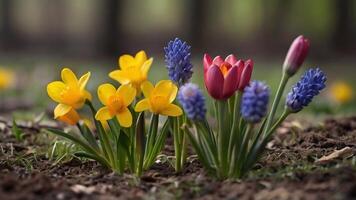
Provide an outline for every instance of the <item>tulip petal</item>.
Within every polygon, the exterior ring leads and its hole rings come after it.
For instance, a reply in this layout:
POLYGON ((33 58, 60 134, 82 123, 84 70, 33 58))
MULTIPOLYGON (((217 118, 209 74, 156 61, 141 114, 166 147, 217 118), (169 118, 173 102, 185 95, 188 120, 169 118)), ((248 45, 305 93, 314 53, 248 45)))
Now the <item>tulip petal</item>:
POLYGON ((220 56, 216 56, 213 60, 213 64, 218 65, 216 66, 220 66, 224 61, 222 57, 220 56))
POLYGON ((205 53, 204 56, 203 60, 204 70, 204 75, 208 69, 212 64, 212 59, 209 54, 205 53))
POLYGON ((78 80, 76 76, 73 72, 73 71, 68 68, 64 68, 61 72, 61 77, 63 81, 65 84, 69 84, 74 85, 78 83, 78 80))
POLYGON ((141 85, 141 89, 145 97, 148 98, 150 97, 154 89, 154 87, 151 82, 147 81, 143 82, 141 85))
POLYGON ((103 84, 101 85, 100 85, 97 92, 98 92, 98 96, 100 101, 103 105, 107 105, 108 103, 108 99, 109 101, 110 96, 115 95, 116 91, 116 90, 114 86, 110 84, 103 84))
POLYGON ((141 67, 141 71, 143 76, 147 76, 149 70, 152 64, 153 60, 153 58, 150 58, 150 59, 144 62, 143 63, 141 67))
POLYGON ((122 84, 126 84, 130 83, 130 74, 127 73, 127 71, 117 70, 115 70, 109 73, 109 77, 117 81, 122 84))
POLYGON ((87 73, 80 78, 79 81, 79 86, 82 91, 86 86, 91 74, 89 71, 88 73, 87 73))
POLYGON ((178 91, 178 87, 174 84, 172 82, 172 87, 169 97, 169 103, 172 103, 175 99, 178 91))
POLYGON ((121 85, 118 89, 116 93, 122 99, 124 104, 126 107, 131 104, 134 99, 135 99, 136 95, 136 89, 128 85, 121 85))
POLYGON ((66 88, 66 86, 63 82, 59 81, 54 81, 56 82, 52 82, 47 85, 47 92, 50 98, 56 102, 60 103, 62 98, 61 99, 61 95, 62 91, 66 88))
POLYGON ((146 99, 148 98, 144 99, 138 102, 135 107, 135 111, 138 112, 142 112, 142 111, 150 109, 150 104, 148 99, 146 99))
POLYGON ((182 109, 178 106, 173 104, 168 104, 164 109, 160 111, 160 114, 168 116, 179 116, 183 114, 183 113, 182 109))
POLYGON ((123 69, 124 70, 131 67, 131 66, 135 65, 135 59, 130 55, 126 54, 119 57, 119 63, 120 69, 123 69))
POLYGON ((235 55, 231 54, 230 55, 226 57, 225 61, 232 65, 236 65, 235 64, 237 61, 237 57, 236 59, 235 55))
POLYGON ((223 88, 224 84, 224 78, 222 73, 218 66, 214 65, 208 69, 205 79, 205 84, 208 91, 211 96, 216 99, 221 99, 222 97, 223 88))
POLYGON ((252 75, 253 68, 253 64, 252 60, 247 60, 243 69, 241 72, 241 74, 238 86, 238 90, 242 91, 249 83, 252 75))
POLYGON ((135 56, 135 60, 137 65, 139 66, 143 65, 146 60, 147 60, 147 56, 145 52, 145 51, 142 50, 138 52, 135 56))
POLYGON ((223 90, 223 96, 224 98, 228 98, 232 95, 233 95, 236 90, 237 85, 239 82, 238 68, 237 66, 233 66, 227 73, 225 77, 224 85, 223 90))
POLYGON ((132 124, 132 117, 131 113, 128 108, 125 108, 123 111, 116 115, 117 119, 118 119, 119 123, 122 127, 130 127, 132 124))
POLYGON ((63 104, 58 104, 54 110, 54 118, 57 119, 59 117, 66 115, 72 108, 73 107, 63 104))
POLYGON ((112 119, 113 116, 111 115, 109 110, 108 107, 105 106, 105 107, 100 108, 97 112, 95 116, 95 119, 101 121, 106 121, 110 119, 112 119))

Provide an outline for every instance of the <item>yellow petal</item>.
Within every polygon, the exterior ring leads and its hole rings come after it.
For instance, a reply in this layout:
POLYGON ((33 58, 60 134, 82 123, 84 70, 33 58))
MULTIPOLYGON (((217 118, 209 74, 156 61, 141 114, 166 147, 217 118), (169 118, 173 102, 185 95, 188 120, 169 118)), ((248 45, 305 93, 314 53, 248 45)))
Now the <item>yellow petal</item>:
POLYGON ((117 92, 118 96, 122 99, 125 106, 126 107, 132 103, 132 102, 136 96, 136 89, 132 87, 129 85, 122 85, 118 88, 117 92))
POLYGON ((109 73, 109 77, 117 81, 122 84, 126 84, 130 83, 130 74, 129 74, 125 71, 119 70, 115 70, 109 73))
POLYGON ((172 86, 171 91, 169 97, 169 103, 172 103, 175 99, 178 91, 178 87, 174 84, 172 82, 172 86))
POLYGON ((66 86, 63 82, 59 81, 54 81, 56 82, 52 82, 47 85, 47 92, 50 98, 56 102, 60 103, 61 101, 61 94, 63 90, 64 90, 66 86))
POLYGON ((86 101, 87 98, 90 102, 92 99, 91 93, 90 93, 86 90, 83 91, 83 96, 86 101))
POLYGON ((123 55, 119 57, 119 63, 120 69, 124 69, 123 70, 128 68, 134 65, 135 65, 135 59, 130 55, 123 55))
POLYGON ((154 87, 151 82, 147 81, 143 82, 141 85, 141 89, 145 97, 148 98, 150 97, 154 89, 154 87))
POLYGON ((145 51, 142 50, 138 52, 135 56, 135 60, 137 65, 139 66, 143 65, 143 64, 147 59, 147 57, 145 51))
POLYGON ((107 105, 108 103, 108 98, 109 100, 110 96, 115 95, 116 91, 115 87, 113 85, 106 83, 108 84, 104 84, 100 85, 97 92, 98 92, 98 96, 100 101, 103 105, 107 105))
POLYGON ((172 89, 174 85, 170 80, 162 80, 157 83, 153 92, 154 92, 154 95, 156 95, 170 97, 171 93, 172 93, 172 89))
POLYGON ((106 106, 101 108, 97 111, 97 112, 95 116, 96 121, 97 120, 102 121, 104 120, 105 121, 111 119, 112 119, 113 116, 110 114, 109 110, 106 106))
POLYGON ((66 115, 72 108, 73 107, 63 104, 58 104, 54 110, 54 117, 55 119, 62 116, 66 115))
POLYGON ((141 67, 141 71, 143 75, 143 76, 147 76, 149 70, 151 65, 152 65, 153 59, 154 58, 150 58, 150 59, 144 62, 141 67))
POLYGON ((132 117, 131 113, 128 108, 124 108, 122 112, 118 113, 116 116, 118 120, 120 125, 123 127, 130 127, 132 124, 132 117))
POLYGON ((145 110, 148 110, 150 108, 150 104, 148 99, 144 99, 140 101, 136 104, 135 109, 136 112, 141 112, 145 110))
POLYGON ((68 68, 64 68, 61 73, 61 77, 64 83, 69 84, 77 84, 78 82, 78 80, 76 76, 73 72, 73 71, 68 68))
POLYGON ((81 90, 85 90, 84 89, 86 86, 91 74, 92 73, 88 72, 79 79, 79 86, 81 90))
POLYGON ((70 125, 75 125, 80 119, 80 117, 78 113, 74 109, 70 109, 70 111, 64 115, 63 116, 59 116, 58 119, 59 120, 64 122, 70 125))
POLYGON ((183 114, 181 113, 183 113, 181 108, 179 106, 172 104, 168 104, 170 105, 167 105, 164 109, 160 111, 160 114, 168 116, 179 116, 183 114))

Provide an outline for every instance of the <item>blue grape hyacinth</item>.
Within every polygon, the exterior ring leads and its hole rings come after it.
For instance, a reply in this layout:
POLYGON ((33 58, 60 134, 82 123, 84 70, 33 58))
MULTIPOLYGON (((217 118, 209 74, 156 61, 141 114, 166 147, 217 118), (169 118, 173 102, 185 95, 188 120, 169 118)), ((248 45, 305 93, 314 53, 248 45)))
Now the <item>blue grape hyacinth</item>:
POLYGON ((178 95, 178 99, 188 117, 189 118, 193 120, 202 120, 204 119, 206 114, 205 99, 202 92, 199 89, 197 85, 191 83, 187 83, 180 88, 178 95))
POLYGON ((325 88, 326 77, 323 71, 322 71, 318 68, 314 69, 310 69, 307 71, 305 73, 297 83, 293 86, 291 90, 288 94, 286 100, 286 106, 290 112, 297 112, 301 110, 302 110, 302 108, 306 106, 312 101, 313 97, 319 94, 321 90, 325 88))
POLYGON ((270 92, 269 88, 265 83, 258 81, 252 81, 249 86, 245 88, 242 98, 241 111, 242 117, 248 122, 252 123, 256 123, 260 122, 262 118, 266 115, 269 99, 270 92))
POLYGON ((191 48, 187 43, 183 41, 178 38, 175 38, 175 40, 169 42, 167 46, 165 48, 164 46, 165 56, 165 60, 168 71, 168 76, 169 74, 170 79, 179 85, 182 85, 188 82, 192 76, 193 71, 192 69, 193 65, 191 63, 191 54, 190 50, 191 48))

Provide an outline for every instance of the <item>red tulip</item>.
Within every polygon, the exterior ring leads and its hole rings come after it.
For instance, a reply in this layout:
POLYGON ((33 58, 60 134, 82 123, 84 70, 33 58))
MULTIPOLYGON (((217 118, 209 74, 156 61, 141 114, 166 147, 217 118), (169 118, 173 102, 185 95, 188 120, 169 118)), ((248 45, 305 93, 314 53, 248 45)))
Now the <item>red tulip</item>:
POLYGON ((301 35, 296 38, 291 45, 288 52, 284 62, 283 68, 285 72, 286 73, 290 76, 294 75, 300 67, 304 61, 307 55, 309 48, 309 41, 305 37, 301 35))
POLYGON ((213 61, 208 54, 205 54, 203 59, 204 69, 204 79, 206 87, 210 95, 214 98, 220 100, 224 100, 228 98, 234 94, 239 84, 239 80, 240 76, 239 73, 239 69, 244 68, 244 62, 238 59, 233 55, 229 55, 225 60, 220 56, 215 57, 213 61))

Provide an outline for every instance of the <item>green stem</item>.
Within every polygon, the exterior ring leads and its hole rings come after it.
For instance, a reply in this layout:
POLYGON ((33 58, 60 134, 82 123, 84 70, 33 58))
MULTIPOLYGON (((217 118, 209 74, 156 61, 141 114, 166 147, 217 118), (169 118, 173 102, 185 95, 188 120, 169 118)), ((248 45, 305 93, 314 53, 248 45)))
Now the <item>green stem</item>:
POLYGON ((290 77, 285 73, 283 73, 278 89, 274 100, 272 106, 271 110, 268 116, 267 121, 264 132, 264 136, 266 134, 272 124, 274 120, 274 117, 276 113, 279 103, 284 91, 286 85, 290 77))
POLYGON ((234 107, 233 117, 232 128, 230 134, 228 150, 228 161, 232 160, 231 159, 232 154, 234 146, 236 143, 239 128, 240 114, 240 104, 243 92, 238 91, 237 96, 234 103, 235 104, 234 107))
POLYGON ((175 163, 175 171, 178 172, 181 170, 181 151, 182 145, 180 140, 182 139, 180 137, 181 133, 180 128, 179 117, 177 117, 175 118, 173 136, 174 136, 174 140, 175 158, 176 158, 175 163))
POLYGON ((145 149, 145 158, 149 155, 153 148, 157 133, 158 128, 159 116, 158 114, 152 114, 151 121, 148 133, 146 146, 145 149))
POLYGON ((227 165, 228 167, 227 158, 227 152, 228 154, 227 148, 229 136, 230 132, 229 134, 226 130, 226 128, 228 128, 228 124, 227 113, 227 102, 225 101, 219 101, 217 102, 218 110, 218 136, 217 134, 218 140, 218 152, 220 165, 221 173, 224 177, 225 176, 225 172, 227 172, 227 165))
POLYGON ((267 133, 267 137, 271 137, 270 136, 279 126, 287 117, 291 112, 287 110, 289 109, 285 109, 283 112, 283 113, 277 121, 267 133))
POLYGON ((245 132, 243 140, 242 145, 239 150, 237 159, 238 159, 236 167, 236 175, 239 179, 242 175, 242 168, 244 163, 243 163, 246 157, 247 151, 249 145, 251 135, 253 128, 254 125, 252 124, 248 124, 245 132))

